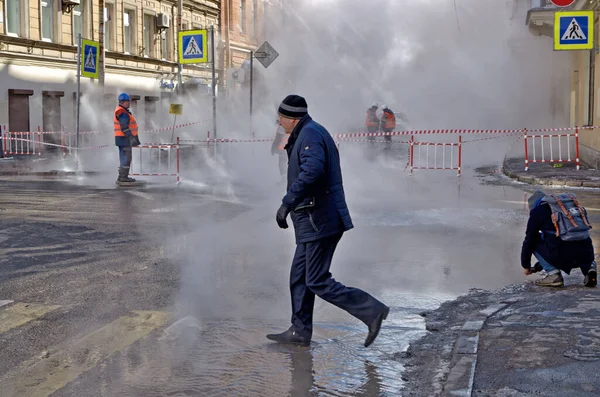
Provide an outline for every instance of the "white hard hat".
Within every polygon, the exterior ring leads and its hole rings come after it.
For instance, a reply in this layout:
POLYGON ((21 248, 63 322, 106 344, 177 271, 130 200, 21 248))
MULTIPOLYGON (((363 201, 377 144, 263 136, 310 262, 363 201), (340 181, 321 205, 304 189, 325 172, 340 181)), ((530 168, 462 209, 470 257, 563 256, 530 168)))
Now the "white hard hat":
POLYGON ((382 104, 382 109, 388 109, 387 105, 385 103, 383 106, 382 104))
POLYGON ((378 107, 378 104, 374 102, 371 107, 378 107))

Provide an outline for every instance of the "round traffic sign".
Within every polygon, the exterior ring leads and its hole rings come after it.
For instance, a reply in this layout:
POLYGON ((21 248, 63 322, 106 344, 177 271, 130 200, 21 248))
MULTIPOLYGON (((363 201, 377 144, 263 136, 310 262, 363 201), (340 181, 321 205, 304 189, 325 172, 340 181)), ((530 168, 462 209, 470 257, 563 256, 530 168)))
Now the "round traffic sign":
POLYGON ((575 0, 551 0, 551 2, 555 5, 559 7, 565 7, 569 6, 575 2, 575 0))

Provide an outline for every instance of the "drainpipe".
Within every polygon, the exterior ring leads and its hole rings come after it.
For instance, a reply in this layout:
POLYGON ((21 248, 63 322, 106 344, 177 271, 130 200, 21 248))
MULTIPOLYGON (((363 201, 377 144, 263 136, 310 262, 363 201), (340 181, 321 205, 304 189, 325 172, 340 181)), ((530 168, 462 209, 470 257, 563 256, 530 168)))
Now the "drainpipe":
POLYGON ((105 4, 104 0, 99 0, 99 7, 100 11, 99 22, 99 50, 100 54, 99 65, 99 78, 98 78, 100 86, 104 86, 105 78, 105 57, 104 34, 104 26, 105 28, 104 19, 104 12, 105 4))
POLYGON ((225 32, 226 34, 226 61, 225 68, 229 68, 231 66, 230 45, 230 40, 231 18, 231 0, 227 0, 226 2, 227 6, 227 11, 226 16, 227 24, 225 32))

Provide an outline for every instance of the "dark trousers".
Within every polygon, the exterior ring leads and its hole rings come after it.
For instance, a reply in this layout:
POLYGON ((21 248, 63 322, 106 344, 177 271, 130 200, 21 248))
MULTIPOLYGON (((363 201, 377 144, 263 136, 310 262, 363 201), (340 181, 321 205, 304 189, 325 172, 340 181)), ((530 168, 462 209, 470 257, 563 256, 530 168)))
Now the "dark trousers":
POLYGON ((290 286, 292 305, 292 324, 297 332, 308 337, 312 337, 313 310, 315 295, 344 310, 368 325, 387 307, 381 302, 362 290, 346 286, 335 280, 329 270, 336 247, 342 236, 341 233, 336 235, 312 242, 298 244, 296 250, 292 265, 290 277, 290 286))
POLYGON ((124 168, 129 168, 132 160, 132 147, 124 146, 118 146, 119 152, 119 154, 120 166, 124 168))

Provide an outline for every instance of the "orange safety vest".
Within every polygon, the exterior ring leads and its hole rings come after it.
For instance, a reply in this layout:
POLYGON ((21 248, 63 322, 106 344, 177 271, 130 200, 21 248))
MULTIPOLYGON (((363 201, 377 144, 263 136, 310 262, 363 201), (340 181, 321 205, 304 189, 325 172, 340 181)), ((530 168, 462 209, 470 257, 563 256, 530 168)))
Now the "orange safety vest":
POLYGON ((121 129, 120 122, 119 124, 118 116, 125 112, 129 113, 129 117, 130 119, 129 124, 129 128, 133 136, 138 136, 138 126, 136 121, 133 115, 128 112, 124 107, 118 105, 115 110, 114 115, 114 133, 115 137, 125 137, 126 135, 121 129))
POLYGON ((277 148, 282 151, 285 150, 285 145, 287 144, 289 137, 289 135, 288 134, 284 134, 279 143, 277 148))
POLYGON ((392 128, 392 129, 396 127, 396 120, 395 115, 391 110, 387 109, 383 111, 385 116, 386 116, 385 123, 383 127, 387 129, 392 128))
POLYGON ((378 127, 379 125, 379 120, 377 117, 375 110, 369 109, 367 111, 365 125, 367 127, 378 127))

